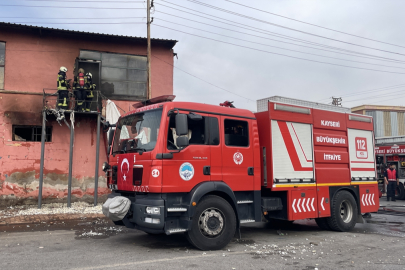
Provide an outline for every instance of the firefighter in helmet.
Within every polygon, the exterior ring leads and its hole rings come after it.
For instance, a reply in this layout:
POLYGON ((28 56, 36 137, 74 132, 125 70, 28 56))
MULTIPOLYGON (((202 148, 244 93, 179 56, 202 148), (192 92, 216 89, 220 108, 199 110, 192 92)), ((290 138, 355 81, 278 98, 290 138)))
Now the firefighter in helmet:
POLYGON ((76 100, 76 111, 82 112, 80 111, 85 111, 84 102, 86 97, 85 82, 85 73, 83 68, 79 68, 78 73, 75 77, 74 83, 74 87, 76 100))
POLYGON ((57 108, 62 109, 67 109, 68 107, 69 97, 68 86, 69 88, 69 83, 66 78, 66 72, 68 71, 66 67, 62 66, 61 66, 59 70, 57 83, 58 97, 57 108))
POLYGON ((92 74, 87 72, 85 78, 86 82, 85 86, 86 90, 85 107, 85 111, 89 113, 91 109, 90 109, 93 98, 94 97, 93 90, 95 90, 96 84, 93 84, 92 79, 92 74))

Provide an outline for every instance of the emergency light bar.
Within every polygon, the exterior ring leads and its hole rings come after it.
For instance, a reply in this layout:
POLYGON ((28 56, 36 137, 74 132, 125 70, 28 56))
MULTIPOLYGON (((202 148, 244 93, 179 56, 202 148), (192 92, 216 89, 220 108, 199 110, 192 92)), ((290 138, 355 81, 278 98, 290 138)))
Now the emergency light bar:
POLYGON ((357 121, 371 123, 372 119, 371 121, 372 118, 371 117, 369 118, 358 116, 353 115, 349 115, 349 120, 353 121, 357 121))
POLYGON ((289 106, 288 105, 274 104, 274 110, 278 110, 291 112, 305 114, 311 114, 311 112, 309 108, 304 108, 289 106))

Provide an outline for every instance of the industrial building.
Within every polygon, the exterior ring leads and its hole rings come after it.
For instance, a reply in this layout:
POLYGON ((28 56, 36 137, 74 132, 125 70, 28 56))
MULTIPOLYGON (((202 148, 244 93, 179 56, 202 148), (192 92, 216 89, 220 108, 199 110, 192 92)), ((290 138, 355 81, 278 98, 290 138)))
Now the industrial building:
MULTIPOLYGON (((96 93, 92 103, 90 113, 75 114, 74 124, 74 146, 72 164, 73 175, 72 190, 73 200, 93 198, 95 178, 97 114, 105 114, 105 105, 107 100, 114 101, 121 113, 129 112, 135 102, 146 100, 148 96, 147 77, 147 39, 141 37, 123 36, 58 29, 6 23, 0 23, 0 205, 36 202, 38 198, 41 146, 41 136, 42 114, 44 108, 55 108, 57 77, 60 66, 68 67, 67 78, 72 79, 74 75, 73 70, 81 68, 93 74, 93 81, 96 85, 96 93)), ((43 173, 43 197, 45 202, 62 202, 66 200, 69 157, 70 130, 63 121, 56 121, 56 117, 51 114, 46 117, 46 136, 43 173)), ((173 48, 177 41, 164 39, 151 39, 151 97, 173 94, 173 48)), ((103 196, 109 192, 101 165, 106 159, 105 134, 101 133, 101 143, 99 148, 98 193, 103 196)))
POLYGON ((373 118, 375 142, 375 148, 377 172, 381 189, 385 190, 385 186, 383 184, 383 175, 386 165, 393 164, 396 166, 400 180, 400 184, 397 189, 397 198, 401 199, 405 199, 405 191, 404 187, 405 177, 405 107, 401 106, 369 105, 363 105, 350 109, 355 113, 372 116, 373 118))

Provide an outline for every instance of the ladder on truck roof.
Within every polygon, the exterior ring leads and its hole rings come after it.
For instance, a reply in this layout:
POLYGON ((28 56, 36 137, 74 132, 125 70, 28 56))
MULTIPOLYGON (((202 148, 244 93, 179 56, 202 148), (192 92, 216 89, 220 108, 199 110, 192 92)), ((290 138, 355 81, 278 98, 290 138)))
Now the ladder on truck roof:
POLYGON ((266 98, 257 100, 257 112, 269 111, 268 110, 268 102, 273 102, 293 105, 310 108, 330 111, 344 113, 351 113, 351 109, 350 108, 342 107, 314 102, 309 101, 290 98, 278 96, 273 96, 266 98))

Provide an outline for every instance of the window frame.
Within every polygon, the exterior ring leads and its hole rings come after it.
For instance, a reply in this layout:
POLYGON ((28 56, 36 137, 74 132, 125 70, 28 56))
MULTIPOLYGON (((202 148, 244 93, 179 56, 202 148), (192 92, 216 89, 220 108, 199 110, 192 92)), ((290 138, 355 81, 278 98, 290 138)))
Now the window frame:
MULTIPOLYGON (((30 140, 20 141, 21 142, 41 142, 42 130, 42 126, 30 125, 12 125, 12 141, 17 141, 19 140, 15 140, 14 133, 15 135, 15 129, 18 128, 27 128, 25 129, 31 128, 31 138, 30 140), (39 140, 35 140, 33 139, 38 138, 39 136, 39 140), (39 131, 39 133, 37 132, 36 131, 37 128, 39 131)), ((45 133, 46 133, 45 142, 52 142, 52 137, 53 126, 46 126, 45 133), (48 141, 48 137, 49 135, 49 139, 48 141)), ((17 135, 19 136, 20 135, 16 134, 17 135)))
POLYGON ((230 118, 224 118, 223 125, 224 144, 227 147, 246 148, 249 148, 250 146, 250 130, 249 125, 250 121, 240 119, 230 118), (247 144, 246 146, 234 145, 228 145, 225 137, 227 134, 225 133, 226 129, 226 125, 225 122, 227 121, 231 121, 244 122, 246 123, 247 135, 247 144))
POLYGON ((100 86, 97 88, 105 95, 110 99, 123 100, 132 100, 136 99, 145 100, 147 99, 147 93, 148 89, 147 82, 147 58, 145 55, 141 55, 122 53, 111 52, 80 49, 79 56, 79 60, 100 61, 100 86), (126 67, 120 66, 116 66, 107 64, 103 64, 103 54, 122 56, 139 57, 145 60, 145 68, 134 67, 130 67, 128 60, 126 67), (140 89, 143 87, 136 88, 137 91, 142 91, 143 94, 139 95, 130 95, 126 93, 122 93, 122 94, 115 92, 112 94, 107 94, 103 92, 102 87, 103 83, 109 83, 113 84, 115 83, 126 84, 127 90, 129 91, 133 88, 130 88, 131 84, 140 84, 144 86, 144 89, 140 89), (116 69, 121 69, 125 71, 126 80, 107 80, 103 79, 103 68, 116 69), (132 70, 145 72, 145 81, 133 81, 128 79, 132 70), (81 58, 80 52, 86 52, 95 53, 99 54, 99 57, 92 57, 98 59, 90 59, 89 57, 81 58))

